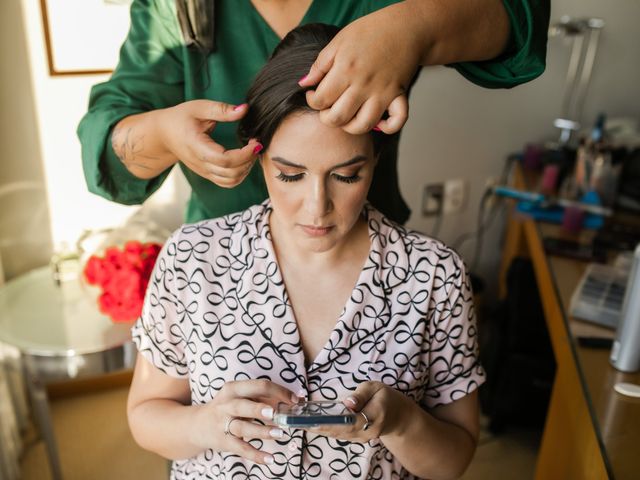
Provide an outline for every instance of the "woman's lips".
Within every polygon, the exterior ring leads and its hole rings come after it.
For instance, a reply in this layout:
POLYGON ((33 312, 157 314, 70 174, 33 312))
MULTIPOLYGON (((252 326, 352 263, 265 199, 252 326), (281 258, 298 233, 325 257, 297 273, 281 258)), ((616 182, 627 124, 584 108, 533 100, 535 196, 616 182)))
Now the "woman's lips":
POLYGON ((334 227, 332 226, 325 226, 321 227, 309 225, 301 225, 301 227, 306 234, 310 236, 317 237, 323 236, 328 234, 334 227))

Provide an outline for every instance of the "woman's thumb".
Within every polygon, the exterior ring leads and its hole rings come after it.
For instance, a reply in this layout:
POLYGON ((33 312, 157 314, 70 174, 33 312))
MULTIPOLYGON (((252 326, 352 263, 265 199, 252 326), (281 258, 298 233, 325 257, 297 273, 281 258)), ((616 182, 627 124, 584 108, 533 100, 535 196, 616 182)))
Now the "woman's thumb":
POLYGON ((204 120, 209 120, 227 122, 237 121, 245 115, 248 109, 248 105, 245 103, 239 105, 235 105, 223 102, 208 100, 194 100, 192 102, 195 116, 199 119, 204 120))
POLYGON ((355 411, 360 411, 371 399, 382 386, 379 382, 367 381, 358 385, 355 391, 351 393, 344 399, 343 403, 348 407, 355 411))
POLYGON ((320 53, 310 68, 307 74, 300 79, 297 83, 302 87, 312 87, 317 85, 327 74, 333 65, 334 55, 332 44, 330 42, 320 53))

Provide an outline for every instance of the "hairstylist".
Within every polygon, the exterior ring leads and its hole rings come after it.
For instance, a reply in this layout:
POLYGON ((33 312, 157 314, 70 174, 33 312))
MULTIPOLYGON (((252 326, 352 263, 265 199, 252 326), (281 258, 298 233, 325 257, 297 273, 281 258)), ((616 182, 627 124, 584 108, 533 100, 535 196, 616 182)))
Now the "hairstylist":
POLYGON ((346 26, 320 54, 300 85, 313 88, 306 96, 310 106, 321 111, 320 118, 326 125, 343 127, 348 133, 361 133, 377 127, 394 137, 388 149, 381 153, 369 196, 371 203, 392 219, 404 223, 410 214, 398 188, 396 165, 399 131, 407 118, 407 95, 420 65, 450 64, 472 82, 489 88, 511 87, 539 76, 544 69, 549 8, 549 0, 383 0, 377 1, 329 0, 134 0, 131 9, 131 28, 120 55, 119 65, 109 80, 92 88, 89 109, 78 128, 88 189, 111 200, 126 204, 140 204, 161 185, 173 166, 178 162, 192 189, 185 220, 191 222, 244 209, 268 197, 262 172, 254 163, 262 146, 254 138, 244 145, 238 144, 234 123, 246 114, 245 95, 250 83, 280 39, 298 24, 317 22, 346 26), (186 47, 175 6, 200 5, 200 18, 190 18, 193 24, 204 19, 215 4, 215 49, 186 47), (389 118, 380 120, 386 110, 389 118))

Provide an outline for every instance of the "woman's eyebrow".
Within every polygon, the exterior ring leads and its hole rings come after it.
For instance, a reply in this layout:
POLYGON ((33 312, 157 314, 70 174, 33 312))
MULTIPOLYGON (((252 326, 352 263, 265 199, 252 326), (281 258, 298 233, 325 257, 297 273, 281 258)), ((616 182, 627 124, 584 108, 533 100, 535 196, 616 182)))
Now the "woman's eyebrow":
MULTIPOLYGON (((364 155, 358 155, 345 162, 335 165, 331 168, 332 170, 349 166, 358 163, 365 161, 368 158, 364 155)), ((287 160, 281 157, 273 156, 275 157, 271 157, 271 160, 286 166, 302 169, 306 169, 306 167, 287 160)))

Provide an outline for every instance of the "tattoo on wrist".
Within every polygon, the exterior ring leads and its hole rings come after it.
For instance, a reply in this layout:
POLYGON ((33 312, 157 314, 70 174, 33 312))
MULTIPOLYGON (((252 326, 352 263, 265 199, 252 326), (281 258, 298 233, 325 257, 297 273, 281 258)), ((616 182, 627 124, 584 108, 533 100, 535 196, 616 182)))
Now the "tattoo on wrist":
POLYGON ((142 154, 144 146, 143 142, 144 136, 135 137, 133 133, 133 128, 117 127, 112 131, 111 141, 113 150, 116 155, 127 168, 135 167, 147 170, 153 169, 148 165, 139 161, 140 157, 151 159, 153 158, 142 154))

